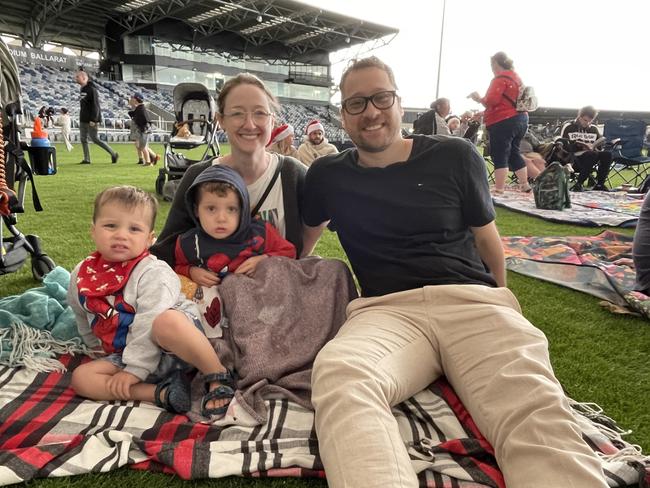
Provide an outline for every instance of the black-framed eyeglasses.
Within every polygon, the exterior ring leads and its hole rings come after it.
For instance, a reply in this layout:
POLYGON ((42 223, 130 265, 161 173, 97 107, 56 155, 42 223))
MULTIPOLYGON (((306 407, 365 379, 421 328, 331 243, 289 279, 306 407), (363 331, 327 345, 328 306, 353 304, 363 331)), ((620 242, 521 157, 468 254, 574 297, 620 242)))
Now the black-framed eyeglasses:
POLYGON ((359 96, 351 97, 342 101, 342 109, 351 115, 358 115, 365 111, 369 102, 371 102, 373 106, 379 110, 386 110, 390 108, 394 105, 397 95, 396 91, 381 91, 367 97, 359 96))

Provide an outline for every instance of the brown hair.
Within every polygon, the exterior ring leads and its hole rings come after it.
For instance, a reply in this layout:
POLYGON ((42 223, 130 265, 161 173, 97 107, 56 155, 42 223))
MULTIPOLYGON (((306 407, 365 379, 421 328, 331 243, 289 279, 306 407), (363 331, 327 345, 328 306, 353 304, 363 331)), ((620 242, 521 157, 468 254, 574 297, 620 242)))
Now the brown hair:
POLYGON ((129 209, 141 207, 148 208, 151 212, 151 219, 150 230, 154 229, 158 206, 158 201, 148 193, 141 189, 127 185, 108 187, 95 197, 93 216, 93 222, 94 224, 103 206, 111 202, 118 202, 129 209))
POLYGON ((194 204, 198 205, 202 195, 205 193, 215 194, 222 197, 227 196, 229 192, 233 192, 237 195, 240 208, 243 206, 241 195, 234 185, 224 181, 205 181, 207 182, 200 183, 195 194, 195 200, 194 204))
POLYGON ((217 105, 219 113, 223 116, 225 108, 226 99, 230 92, 236 87, 240 85, 247 84, 255 86, 264 92, 269 102, 271 112, 275 113, 279 112, 280 108, 278 100, 275 97, 258 77, 249 73, 241 73, 225 82, 218 95, 217 100, 217 105))
POLYGON ((503 52, 496 52, 490 59, 501 67, 507 70, 510 70, 514 68, 514 64, 512 60, 503 52))
POLYGON ((375 56, 372 56, 364 58, 351 60, 343 73, 339 84, 339 88, 342 92, 345 81, 350 73, 353 71, 369 68, 376 68, 384 71, 387 75, 392 85, 397 89, 397 85, 395 79, 393 71, 388 65, 375 56))
POLYGON ((578 117, 585 116, 586 116, 592 119, 592 120, 595 119, 598 113, 596 109, 592 106, 591 105, 583 107, 578 111, 578 117))

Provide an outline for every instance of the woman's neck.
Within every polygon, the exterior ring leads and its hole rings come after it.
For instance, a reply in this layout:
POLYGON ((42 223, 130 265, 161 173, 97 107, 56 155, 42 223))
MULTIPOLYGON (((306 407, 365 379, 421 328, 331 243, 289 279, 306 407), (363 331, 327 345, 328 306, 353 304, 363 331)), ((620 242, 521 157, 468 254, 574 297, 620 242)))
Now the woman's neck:
POLYGON ((268 167, 270 160, 270 154, 263 149, 252 153, 248 153, 240 152, 233 146, 231 154, 226 156, 221 159, 222 163, 236 170, 242 177, 247 186, 252 184, 262 176, 268 167))

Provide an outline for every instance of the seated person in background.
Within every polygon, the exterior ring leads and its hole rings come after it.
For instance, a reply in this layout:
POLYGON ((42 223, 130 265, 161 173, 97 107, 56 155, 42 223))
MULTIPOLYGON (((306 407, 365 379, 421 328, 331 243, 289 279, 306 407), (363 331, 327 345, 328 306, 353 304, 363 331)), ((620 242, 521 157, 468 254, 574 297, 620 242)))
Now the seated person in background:
POLYGON ((289 124, 283 124, 273 129, 271 133, 271 137, 267 145, 267 151, 293 157, 298 159, 298 150, 293 146, 294 134, 294 128, 289 124))
POLYGON ((632 252, 634 265, 636 272, 636 290, 640 291, 646 295, 650 295, 650 192, 646 194, 637 225, 635 233, 632 252))
POLYGON ((582 191, 584 183, 588 180, 590 174, 597 166, 597 179, 593 190, 608 191, 605 184, 612 161, 612 156, 610 151, 598 150, 598 142, 604 142, 598 129, 592 122, 597 117, 597 112, 593 106, 585 106, 578 111, 577 118, 566 126, 562 132, 561 137, 570 141, 572 151, 575 155, 573 166, 578 175, 576 183, 570 190, 575 191, 582 191))
POLYGON ((178 237, 175 252, 175 271, 200 285, 209 287, 220 283, 222 278, 231 272, 252 276, 258 263, 269 256, 284 256, 295 260, 296 254, 295 246, 283 238, 271 224, 251 217, 251 212, 248 191, 242 177, 232 168, 222 165, 213 165, 198 175, 186 193, 186 206, 196 225, 178 237))
POLYGON ((433 120, 433 128, 432 135, 453 135, 447 124, 446 118, 450 115, 450 102, 448 98, 439 98, 432 103, 431 107, 434 111, 435 116, 433 120))
POLYGON ((221 385, 229 376, 202 330, 195 304, 182 296, 179 278, 168 265, 150 254, 148 248, 153 243, 157 201, 147 193, 130 185, 107 188, 96 197, 91 234, 97 249, 72 271, 67 300, 75 314, 79 333, 89 348, 103 349, 105 356, 79 366, 73 372, 71 385, 77 394, 95 400, 136 400, 152 402, 174 413, 184 413, 190 409, 191 399, 190 386, 183 372, 191 365, 203 373, 209 391, 202 400, 202 413, 208 414, 224 405, 218 403, 226 387, 221 385))
POLYGON ((461 128, 461 120, 458 116, 454 115, 449 115, 445 120, 449 131, 451 135, 458 136, 462 136, 463 132, 461 128))
POLYGON ((319 120, 312 120, 306 127, 306 133, 307 139, 299 146, 297 158, 303 163, 308 166, 316 159, 325 155, 339 153, 336 147, 328 142, 324 136, 324 128, 322 124, 319 120))
POLYGON ((546 168, 546 162, 544 158, 537 150, 541 145, 540 142, 534 134, 528 129, 521 142, 519 147, 521 154, 524 159, 527 168, 529 181, 533 180, 546 168))

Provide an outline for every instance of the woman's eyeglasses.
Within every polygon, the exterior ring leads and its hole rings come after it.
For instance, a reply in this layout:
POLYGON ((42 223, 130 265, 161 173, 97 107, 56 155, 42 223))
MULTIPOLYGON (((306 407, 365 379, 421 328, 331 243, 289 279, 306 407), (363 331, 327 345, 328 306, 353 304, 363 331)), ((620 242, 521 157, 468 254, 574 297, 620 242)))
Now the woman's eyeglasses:
POLYGON ((261 110, 257 110, 253 112, 235 111, 228 113, 223 114, 224 117, 228 118, 237 124, 244 125, 250 115, 253 121, 257 125, 264 125, 268 121, 272 114, 268 112, 261 110))
POLYGON ((358 115, 365 111, 369 102, 371 102, 373 106, 379 110, 387 110, 393 106, 397 95, 395 91, 382 91, 366 97, 361 96, 351 97, 343 101, 342 102, 342 109, 351 115, 358 115))

